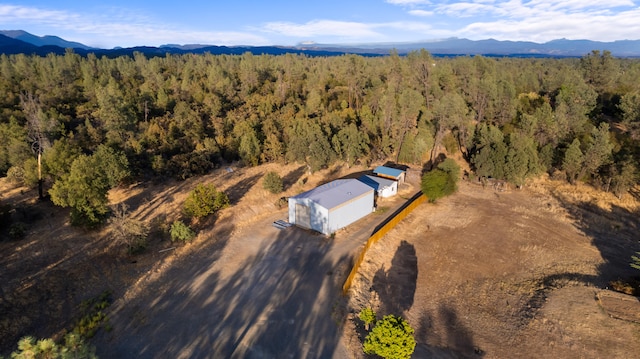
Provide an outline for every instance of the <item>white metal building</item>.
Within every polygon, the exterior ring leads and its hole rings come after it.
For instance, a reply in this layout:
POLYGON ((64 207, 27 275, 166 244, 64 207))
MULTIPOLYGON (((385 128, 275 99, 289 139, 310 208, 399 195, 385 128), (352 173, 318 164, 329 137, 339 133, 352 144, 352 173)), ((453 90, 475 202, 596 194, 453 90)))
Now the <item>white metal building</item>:
POLYGON ((303 228, 311 229, 328 235, 370 214, 374 209, 374 189, 360 181, 356 179, 344 179, 333 181, 311 190, 289 198, 289 222, 303 228))
POLYGON ((378 196, 384 198, 393 196, 397 194, 398 185, 397 181, 386 178, 375 176, 368 175, 364 175, 357 179, 370 186, 376 191, 378 196))

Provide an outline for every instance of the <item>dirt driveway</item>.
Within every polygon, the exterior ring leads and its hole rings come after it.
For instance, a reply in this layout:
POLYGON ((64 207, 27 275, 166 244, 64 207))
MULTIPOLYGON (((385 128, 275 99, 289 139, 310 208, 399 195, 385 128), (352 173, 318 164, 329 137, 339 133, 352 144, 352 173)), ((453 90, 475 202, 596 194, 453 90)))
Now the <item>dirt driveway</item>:
POLYGON ((346 299, 342 295, 341 288, 350 268, 351 259, 363 245, 375 226, 405 201, 399 198, 384 201, 384 214, 373 214, 341 231, 331 238, 295 227, 279 230, 270 224, 277 219, 287 219, 286 209, 279 210, 241 227, 227 228, 224 223, 234 223, 223 218, 219 220, 218 229, 199 241, 188 253, 177 258, 160 274, 137 286, 143 289, 116 302, 110 316, 113 331, 100 334, 94 342, 100 357, 143 358, 350 358, 349 351, 341 341, 346 299))

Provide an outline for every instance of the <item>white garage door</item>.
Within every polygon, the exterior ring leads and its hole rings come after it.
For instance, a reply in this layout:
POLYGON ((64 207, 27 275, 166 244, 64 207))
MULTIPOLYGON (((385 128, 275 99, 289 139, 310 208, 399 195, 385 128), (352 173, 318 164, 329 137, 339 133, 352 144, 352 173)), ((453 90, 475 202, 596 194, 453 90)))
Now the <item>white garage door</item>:
POLYGON ((306 228, 311 229, 310 209, 309 207, 302 204, 296 203, 295 211, 295 223, 299 226, 306 228))

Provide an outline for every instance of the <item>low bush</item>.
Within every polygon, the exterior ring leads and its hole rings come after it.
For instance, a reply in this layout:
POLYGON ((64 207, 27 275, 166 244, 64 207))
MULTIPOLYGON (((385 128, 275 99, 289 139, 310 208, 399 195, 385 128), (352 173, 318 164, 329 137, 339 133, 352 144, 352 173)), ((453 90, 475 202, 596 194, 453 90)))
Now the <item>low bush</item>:
POLYGON ((179 220, 175 220, 171 226, 170 231, 171 240, 174 242, 178 241, 182 242, 186 242, 192 240, 196 235, 195 231, 187 225, 179 220))
POLYGON ((12 223, 9 228, 9 235, 12 239, 16 240, 23 239, 26 235, 26 228, 27 228, 25 224, 21 222, 15 222, 17 223, 12 223))
POLYGON ((274 194, 277 194, 282 192, 284 188, 283 181, 280 175, 273 171, 272 171, 265 174, 263 178, 263 188, 274 194))
POLYGON ((228 197, 224 192, 218 191, 213 184, 198 184, 189 194, 183 205, 184 214, 188 217, 193 218, 203 218, 214 213, 219 210, 228 207, 230 202, 228 197))

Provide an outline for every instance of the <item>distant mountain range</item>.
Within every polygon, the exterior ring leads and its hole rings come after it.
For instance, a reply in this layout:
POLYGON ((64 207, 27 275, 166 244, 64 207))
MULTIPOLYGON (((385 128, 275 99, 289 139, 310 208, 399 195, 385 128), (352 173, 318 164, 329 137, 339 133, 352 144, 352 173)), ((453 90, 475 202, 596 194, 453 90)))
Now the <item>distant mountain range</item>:
POLYGON ((89 53, 94 53, 98 56, 116 57, 140 52, 148 56, 164 56, 168 53, 172 54, 199 53, 224 54, 242 54, 248 52, 259 55, 264 54, 278 55, 287 53, 304 54, 311 56, 333 56, 347 54, 358 54, 368 56, 388 55, 392 50, 401 55, 424 48, 435 56, 450 56, 471 55, 525 57, 581 57, 595 50, 603 51, 607 50, 617 57, 640 57, 640 40, 625 40, 610 42, 559 39, 544 43, 538 43, 521 41, 473 40, 454 38, 426 42, 406 43, 334 44, 303 43, 296 46, 219 46, 195 44, 183 45, 170 44, 157 47, 136 47, 107 49, 95 48, 76 42, 70 42, 56 36, 36 36, 22 30, 0 30, 0 54, 33 54, 44 56, 50 53, 63 54, 71 47, 75 53, 85 56, 89 53))

